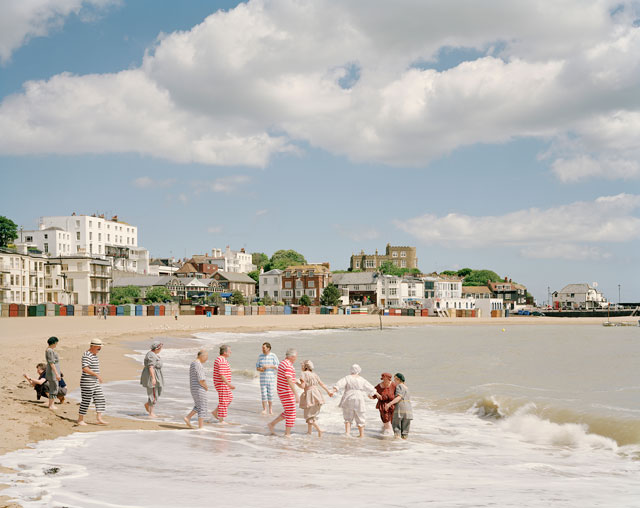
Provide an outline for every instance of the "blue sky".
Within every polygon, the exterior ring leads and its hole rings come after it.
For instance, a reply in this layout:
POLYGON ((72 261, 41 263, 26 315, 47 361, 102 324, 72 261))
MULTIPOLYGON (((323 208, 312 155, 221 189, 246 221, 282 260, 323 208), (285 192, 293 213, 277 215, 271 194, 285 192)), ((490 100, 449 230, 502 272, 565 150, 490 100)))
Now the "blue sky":
POLYGON ((329 261, 334 269, 346 269, 351 252, 383 250, 386 243, 417 246, 420 268, 425 272, 463 267, 488 268, 527 285, 539 300, 568 283, 597 281, 607 297, 616 302, 620 283, 623 301, 640 301, 640 104, 638 5, 630 1, 615 11, 605 2, 565 2, 542 13, 536 2, 523 2, 518 10, 499 0, 488 2, 480 14, 472 1, 454 8, 445 2, 399 2, 392 11, 384 2, 363 6, 321 1, 311 3, 283 0, 246 3, 191 1, 44 0, 31 10, 7 3, 0 8, 0 82, 0 165, 3 191, 0 212, 27 229, 35 226, 40 215, 111 213, 139 227, 139 242, 155 256, 187 256, 227 245, 270 254, 279 249, 295 248, 313 262, 329 261))

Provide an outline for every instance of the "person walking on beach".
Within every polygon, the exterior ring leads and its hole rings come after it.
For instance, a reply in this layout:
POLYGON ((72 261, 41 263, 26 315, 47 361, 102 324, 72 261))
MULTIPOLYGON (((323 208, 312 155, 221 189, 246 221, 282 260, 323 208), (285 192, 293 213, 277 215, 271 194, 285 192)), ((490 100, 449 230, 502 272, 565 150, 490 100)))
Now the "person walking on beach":
POLYGON ((321 386, 331 398, 333 394, 314 371, 314 366, 311 360, 305 360, 301 366, 302 369, 301 380, 304 390, 300 397, 300 408, 304 410, 304 415, 308 428, 307 434, 311 434, 314 427, 318 433, 318 437, 322 437, 322 431, 317 424, 317 420, 321 407, 324 403, 324 399, 320 390, 321 386))
POLYGON ((286 359, 279 363, 277 374, 277 392, 283 407, 283 412, 271 422, 268 425, 271 434, 273 435, 275 426, 281 421, 285 419, 285 437, 291 436, 291 429, 295 426, 296 412, 296 406, 299 401, 299 397, 295 389, 296 385, 302 388, 304 385, 296 380, 296 375, 294 365, 297 358, 297 351, 294 349, 288 349, 286 353, 286 359))
POLYGON ((214 363, 213 374, 213 380, 214 386, 218 394, 219 402, 217 407, 212 413, 214 417, 218 419, 220 423, 225 423, 224 419, 228 414, 227 409, 233 399, 232 390, 236 389, 231 383, 231 369, 227 360, 231 353, 231 348, 227 345, 220 345, 219 354, 214 363))
POLYGON ((343 389, 343 395, 338 407, 342 407, 345 426, 345 435, 350 436, 351 427, 354 420, 358 428, 360 438, 364 437, 365 419, 365 395, 372 399, 377 392, 373 385, 360 376, 361 368, 358 364, 353 364, 350 369, 350 374, 339 380, 333 388, 335 394, 343 389))
POLYGON ((405 376, 401 373, 396 373, 394 380, 396 384, 395 395, 394 399, 384 405, 386 409, 395 406, 393 414, 393 429, 395 436, 404 439, 408 438, 411 421, 413 417, 409 391, 405 384, 405 376))
POLYGON ((106 426, 107 422, 103 420, 102 415, 105 411, 106 407, 106 402, 102 388, 102 379, 100 375, 100 366, 97 354, 101 349, 104 343, 99 339, 93 339, 90 344, 90 348, 82 356, 81 364, 82 366, 82 373, 80 382, 81 394, 81 401, 79 409, 78 425, 86 425, 84 418, 92 401, 94 402, 97 415, 97 423, 106 426))
POLYGON ((143 405, 151 418, 155 418, 154 408, 162 392, 164 384, 162 369, 162 361, 159 355, 163 347, 162 343, 157 341, 152 343, 150 351, 146 355, 144 359, 144 366, 139 383, 147 389, 148 401, 143 405))
POLYGON ((59 388, 59 384, 62 378, 59 363, 59 357, 55 349, 59 341, 57 337, 53 336, 48 339, 48 347, 45 352, 46 368, 45 375, 49 391, 48 394, 48 409, 55 410, 54 401, 58 394, 59 388))
POLYGON ((391 406, 389 409, 385 409, 385 404, 394 399, 396 386, 392 381, 392 374, 384 372, 381 376, 381 381, 375 388, 377 392, 376 396, 378 400, 376 407, 379 410, 381 419, 383 423, 383 435, 393 435, 392 424, 392 420, 395 406, 391 406))
POLYGON ((274 397, 276 390, 276 373, 279 363, 277 356, 271 352, 271 347, 270 343, 266 342, 262 344, 262 354, 260 354, 256 363, 256 370, 260 372, 260 382, 262 406, 263 407, 262 414, 267 414, 268 407, 268 414, 273 414, 272 406, 274 397))
POLYGON ((203 364, 208 360, 208 352, 204 350, 200 350, 197 354, 197 358, 190 365, 189 375, 190 377, 190 389, 192 397, 194 401, 194 407, 184 419, 185 423, 189 428, 193 428, 190 422, 191 418, 196 414, 198 415, 198 428, 202 428, 208 412, 208 400, 207 395, 208 387, 206 381, 206 376, 203 364))

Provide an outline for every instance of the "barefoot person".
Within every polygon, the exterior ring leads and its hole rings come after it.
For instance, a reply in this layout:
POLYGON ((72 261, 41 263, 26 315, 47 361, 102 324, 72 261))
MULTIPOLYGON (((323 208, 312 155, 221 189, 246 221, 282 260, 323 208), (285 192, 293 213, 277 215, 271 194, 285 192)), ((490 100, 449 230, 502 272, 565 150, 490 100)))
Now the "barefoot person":
MULTIPOLYGON (((48 398, 49 394, 49 388, 46 376, 46 363, 38 363, 36 369, 38 376, 37 378, 31 378, 28 374, 23 374, 24 378, 29 382, 36 392, 37 400, 39 400, 43 397, 48 398)), ((57 397, 59 400, 60 404, 64 403, 67 390, 64 380, 61 373, 61 377, 57 397)))
POLYGON ((219 403, 215 410, 212 413, 214 417, 218 419, 220 423, 224 423, 224 419, 228 414, 227 409, 233 399, 232 390, 236 389, 231 383, 231 370, 227 360, 231 353, 231 348, 227 345, 220 345, 219 354, 214 363, 213 374, 213 381, 215 389, 218 393, 219 403))
POLYGON ((48 347, 45 353, 46 365, 46 371, 45 375, 48 387, 48 408, 51 410, 55 410, 54 401, 57 396, 59 388, 59 384, 62 378, 59 363, 59 357, 55 349, 59 341, 58 337, 50 337, 48 340, 48 347))
POLYGON ((206 381, 206 376, 203 364, 208 360, 208 352, 204 350, 200 350, 197 354, 197 358, 191 363, 189 372, 190 380, 190 389, 192 397, 194 401, 194 407, 184 419, 187 426, 192 429, 190 421, 192 417, 196 414, 198 415, 198 428, 202 428, 208 412, 208 400, 207 395, 208 387, 206 381))
POLYGON ((405 376, 401 373, 396 373, 394 380, 396 384, 395 395, 394 399, 387 403, 384 407, 389 408, 395 405, 393 416, 393 429, 395 436, 404 439, 408 438, 411 421, 413 417, 409 391, 405 384, 405 376))
POLYGON ((143 405, 151 418, 155 418, 156 416, 154 411, 156 403, 162 392, 164 384, 162 369, 162 361, 159 355, 163 347, 162 343, 157 341, 152 343, 150 351, 146 355, 144 359, 144 366, 139 383, 147 389, 148 401, 143 405))
POLYGON ((361 368, 359 365, 355 364, 350 367, 350 374, 339 380, 334 387, 334 393, 343 390, 343 395, 338 407, 342 407, 345 426, 345 434, 349 437, 352 424, 355 421, 359 431, 359 438, 364 437, 365 419, 365 395, 372 399, 377 392, 374 387, 365 379, 360 376, 361 368))
POLYGON ((267 414, 267 409, 269 414, 273 414, 272 406, 274 396, 276 392, 276 373, 279 363, 277 356, 271 352, 271 347, 270 343, 266 342, 262 344, 262 354, 260 354, 256 363, 256 369, 260 374, 260 382, 262 406, 263 407, 262 414, 267 414))
POLYGON ((392 375, 389 373, 382 373, 381 377, 381 381, 375 388, 377 392, 376 396, 378 400, 376 407, 379 410, 381 419, 383 423, 383 435, 393 435, 392 425, 392 421, 394 410, 394 406, 390 406, 389 409, 384 408, 387 403, 394 399, 396 386, 392 381, 392 375))
POLYGON ((295 389, 296 385, 303 388, 303 384, 297 381, 294 365, 297 358, 297 351, 294 349, 288 349, 286 353, 286 359, 279 363, 277 374, 277 392, 283 407, 283 412, 276 418, 268 424, 271 434, 274 434, 275 425, 285 419, 285 436, 291 436, 291 429, 295 426, 296 412, 296 406, 299 401, 299 397, 295 389))
POLYGON ((308 428, 307 434, 311 434, 314 427, 318 433, 318 437, 322 437, 322 432, 317 423, 317 418, 324 401, 320 388, 321 386, 331 398, 333 394, 314 371, 314 364, 309 360, 305 360, 301 366, 302 369, 301 380, 304 390, 300 397, 300 408, 304 410, 304 415, 308 428))
POLYGON ((103 345, 101 339, 93 339, 90 344, 90 348, 82 356, 81 364, 82 366, 82 373, 80 382, 81 394, 81 401, 79 409, 79 414, 77 422, 80 425, 86 425, 84 418, 92 401, 94 402, 97 415, 97 423, 104 426, 108 423, 102 419, 102 415, 105 411, 106 407, 106 403, 103 391, 101 385, 103 381, 100 375, 100 369, 99 360, 97 355, 103 345))

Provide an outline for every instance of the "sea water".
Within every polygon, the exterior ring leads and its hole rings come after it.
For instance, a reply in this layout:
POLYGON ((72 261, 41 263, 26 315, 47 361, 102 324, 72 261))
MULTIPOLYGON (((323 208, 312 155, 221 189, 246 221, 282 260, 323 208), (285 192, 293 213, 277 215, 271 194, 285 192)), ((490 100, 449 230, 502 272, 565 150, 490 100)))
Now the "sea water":
MULTIPOLYGON (((198 334, 191 339, 166 339, 161 355, 166 386, 157 406, 160 421, 171 431, 111 431, 73 434, 0 457, 0 465, 15 469, 17 473, 0 475, 0 481, 11 485, 4 493, 26 506, 106 507, 306 506, 569 507, 640 507, 640 331, 636 328, 603 328, 592 326, 506 326, 438 326, 376 330, 198 334), (414 416, 408 441, 383 438, 373 400, 368 407, 365 438, 346 437, 337 397, 327 400, 318 422, 325 432, 321 439, 308 435, 300 412, 292 439, 284 439, 282 422, 276 437, 268 435, 266 424, 272 417, 262 416, 255 362, 263 341, 269 341, 281 359, 289 346, 299 350, 299 360, 312 359, 320 377, 329 387, 348 372, 351 363, 361 364, 363 377, 376 385, 382 372, 404 372, 412 396, 414 416), (192 406, 188 382, 188 367, 200 347, 211 351, 206 368, 210 386, 213 360, 221 343, 230 344, 234 394, 226 427, 210 422, 203 431, 175 430, 192 406)), ((109 415, 143 419, 146 393, 136 380, 105 384, 109 415)), ((216 391, 209 391, 210 410, 217 405, 216 391)), ((146 351, 138 344, 137 360, 141 361, 146 351)), ((273 411, 282 411, 277 399, 273 411)))

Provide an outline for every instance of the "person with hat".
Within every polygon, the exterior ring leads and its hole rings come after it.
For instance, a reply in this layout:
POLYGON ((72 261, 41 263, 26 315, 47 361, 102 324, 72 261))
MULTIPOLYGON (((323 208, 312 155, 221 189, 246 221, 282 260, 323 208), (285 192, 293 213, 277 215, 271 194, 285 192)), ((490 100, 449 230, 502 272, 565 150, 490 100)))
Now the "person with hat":
POLYGON ((144 366, 139 383, 147 389, 148 401, 143 405, 151 418, 155 418, 154 408, 162 392, 164 384, 162 369, 162 361, 159 354, 162 349, 163 345, 160 341, 155 341, 151 344, 151 348, 144 358, 144 366))
POLYGON ((333 394, 314 371, 314 365, 311 360, 305 360, 302 365, 301 383, 302 381, 303 392, 300 397, 300 403, 299 407, 304 410, 304 415, 308 428, 307 434, 311 434, 314 427, 318 433, 318 437, 322 437, 322 432, 317 423, 317 418, 320 411, 321 407, 325 402, 319 387, 322 387, 331 398, 333 394))
POLYGON ((106 426, 107 422, 103 420, 102 415, 105 411, 106 407, 106 402, 102 388, 102 379, 100 375, 100 369, 99 360, 97 355, 104 343, 99 339, 93 339, 90 344, 90 348, 82 356, 81 364, 82 366, 82 373, 80 382, 81 394, 81 401, 79 409, 78 425, 86 425, 84 418, 92 401, 94 402, 97 415, 97 423, 106 426))
POLYGON ((350 369, 350 374, 344 377, 337 382, 334 387, 334 393, 343 390, 342 398, 339 404, 343 411, 343 415, 345 426, 345 434, 350 437, 351 425, 355 421, 358 428, 360 438, 364 437, 365 417, 365 395, 372 399, 377 392, 373 385, 360 376, 361 368, 358 364, 353 364, 350 369))
POLYGON ((411 421, 413 417, 409 391, 405 384, 405 376, 401 373, 396 373, 394 379, 396 386, 394 399, 384 405, 386 410, 394 406, 392 425, 395 436, 404 439, 408 438, 411 421))
POLYGON ((392 406, 387 410, 384 405, 394 399, 396 386, 392 381, 392 375, 386 372, 381 374, 381 381, 375 388, 377 392, 376 396, 378 400, 376 407, 379 410, 381 419, 383 423, 383 435, 393 435, 392 425, 392 421, 394 410, 394 406, 392 406))
POLYGON ((48 395, 48 409, 55 410, 54 401, 58 394, 59 389, 59 385, 62 379, 59 362, 59 357, 55 350, 59 340, 57 337, 53 336, 48 339, 48 347, 45 352, 46 366, 45 376, 49 390, 48 395))

